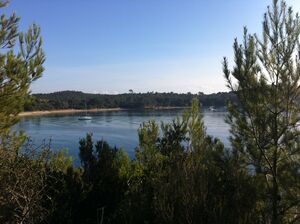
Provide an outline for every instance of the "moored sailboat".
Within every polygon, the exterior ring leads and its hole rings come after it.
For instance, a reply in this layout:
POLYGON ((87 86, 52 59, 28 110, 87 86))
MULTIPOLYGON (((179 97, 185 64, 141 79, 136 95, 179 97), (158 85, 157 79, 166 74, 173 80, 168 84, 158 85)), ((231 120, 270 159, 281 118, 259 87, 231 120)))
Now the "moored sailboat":
POLYGON ((87 111, 87 105, 85 100, 85 116, 82 116, 77 119, 80 120, 90 120, 93 118, 90 116, 88 116, 87 111))

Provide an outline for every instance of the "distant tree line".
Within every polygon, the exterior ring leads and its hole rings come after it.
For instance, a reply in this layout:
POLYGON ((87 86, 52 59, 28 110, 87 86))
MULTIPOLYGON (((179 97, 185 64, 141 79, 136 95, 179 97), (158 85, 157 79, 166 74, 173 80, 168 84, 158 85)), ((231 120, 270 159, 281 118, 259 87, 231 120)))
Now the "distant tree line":
POLYGON ((196 94, 186 93, 188 94, 180 94, 171 92, 169 93, 156 93, 152 92, 144 93, 133 93, 113 95, 99 94, 91 94, 75 91, 63 91, 61 92, 57 92, 46 94, 33 94, 27 101, 25 108, 26 111, 43 110, 66 109, 85 109, 86 104, 88 109, 99 108, 127 108, 131 109, 142 108, 169 107, 186 107, 191 106, 191 101, 194 97, 199 99, 203 107, 208 107, 212 106, 217 107, 225 107, 228 100, 234 100, 234 93, 221 92, 214 94, 209 94, 207 95, 202 93, 196 94))

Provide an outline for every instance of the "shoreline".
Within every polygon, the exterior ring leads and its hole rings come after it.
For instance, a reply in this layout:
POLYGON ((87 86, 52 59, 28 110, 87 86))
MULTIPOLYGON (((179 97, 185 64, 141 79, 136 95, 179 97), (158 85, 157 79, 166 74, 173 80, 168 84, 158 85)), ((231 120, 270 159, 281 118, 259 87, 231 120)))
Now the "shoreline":
POLYGON ((116 111, 122 111, 127 109, 119 108, 95 108, 93 109, 86 109, 88 110, 82 109, 64 109, 56 110, 38 111, 28 111, 19 113, 20 118, 21 117, 32 116, 39 116, 57 114, 70 114, 88 112, 92 113, 99 112, 116 111))
MULTIPOLYGON (((19 113, 18 117, 19 116, 21 117, 36 116, 50 115, 59 114, 71 114, 87 112, 91 113, 102 112, 119 111, 123 111, 134 110, 134 107, 133 109, 123 108, 95 108, 93 109, 86 109, 88 110, 82 109, 64 109, 56 110, 36 111, 28 111, 19 113)), ((151 110, 163 110, 180 109, 184 109, 189 107, 146 107, 144 108, 136 108, 138 111, 138 109, 151 110)))

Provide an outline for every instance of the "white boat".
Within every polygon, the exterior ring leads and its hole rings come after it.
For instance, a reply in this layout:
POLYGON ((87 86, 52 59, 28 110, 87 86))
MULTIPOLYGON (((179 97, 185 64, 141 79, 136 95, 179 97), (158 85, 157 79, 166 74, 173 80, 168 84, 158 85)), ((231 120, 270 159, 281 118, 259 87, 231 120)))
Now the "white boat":
POLYGON ((217 110, 212 106, 210 106, 209 109, 209 111, 214 112, 217 110))
POLYGON ((91 120, 93 118, 90 116, 81 116, 83 117, 79 117, 78 120, 91 120))
POLYGON ((91 120, 92 118, 92 117, 87 115, 87 105, 85 100, 85 116, 79 117, 78 120, 91 120))

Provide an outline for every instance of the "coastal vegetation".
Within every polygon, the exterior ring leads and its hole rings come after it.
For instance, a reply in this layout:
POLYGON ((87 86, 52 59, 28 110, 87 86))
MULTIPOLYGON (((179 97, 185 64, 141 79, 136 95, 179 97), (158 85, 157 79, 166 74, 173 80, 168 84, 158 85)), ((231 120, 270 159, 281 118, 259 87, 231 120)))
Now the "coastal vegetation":
POLYGON ((141 93, 135 93, 133 92, 125 94, 110 95, 104 94, 91 94, 75 91, 61 91, 63 92, 58 92, 46 94, 33 94, 27 102, 25 106, 25 111, 40 111, 47 110, 70 109, 85 109, 86 104, 88 109, 103 108, 113 108, 136 109, 150 108, 167 107, 189 107, 193 98, 197 98, 200 100, 202 107, 208 107, 212 106, 218 108, 225 107, 228 100, 235 101, 235 94, 226 92, 221 92, 214 94, 208 94, 200 93, 196 94, 188 93, 184 94, 172 93, 159 93, 155 92, 141 93))
MULTIPOLYGON (((300 64, 299 60, 300 22, 299 18, 283 1, 273 0, 273 4, 268 9, 263 20, 263 32, 261 36, 249 34, 245 27, 242 45, 235 39, 234 46, 234 65, 232 69, 225 57, 223 64, 224 75, 234 100, 229 97, 227 121, 231 128, 231 146, 226 149, 220 140, 208 135, 205 128, 201 111, 201 96, 189 94, 163 94, 149 93, 146 97, 132 93, 114 96, 98 95, 94 97, 78 92, 67 92, 44 95, 45 104, 41 106, 42 96, 36 96, 37 104, 31 103, 32 109, 63 108, 75 107, 84 108, 82 104, 85 100, 100 99, 94 104, 90 103, 91 107, 97 106, 110 107, 110 99, 119 99, 111 104, 121 107, 121 102, 128 103, 126 107, 147 106, 172 106, 170 102, 184 106, 190 106, 181 117, 176 118, 172 122, 159 124, 153 120, 141 124, 138 130, 139 143, 135 151, 135 158, 131 159, 123 149, 112 147, 104 140, 94 140, 92 132, 80 139, 78 152, 81 164, 76 168, 63 150, 55 153, 51 151, 51 143, 35 148, 28 141, 25 133, 13 131, 12 127, 18 120, 18 114, 29 104, 29 86, 42 75, 44 58, 39 26, 33 25, 26 34, 18 31, 19 18, 14 15, 0 18, 0 44, 3 49, 0 58, 0 223, 172 223, 281 224, 300 223, 300 136, 299 127, 300 117, 299 94, 300 64), (78 101, 67 102, 75 95, 80 97, 78 101), (17 39, 20 45, 16 47, 17 39)), ((2 1, 0 7, 6 6, 2 1)))

